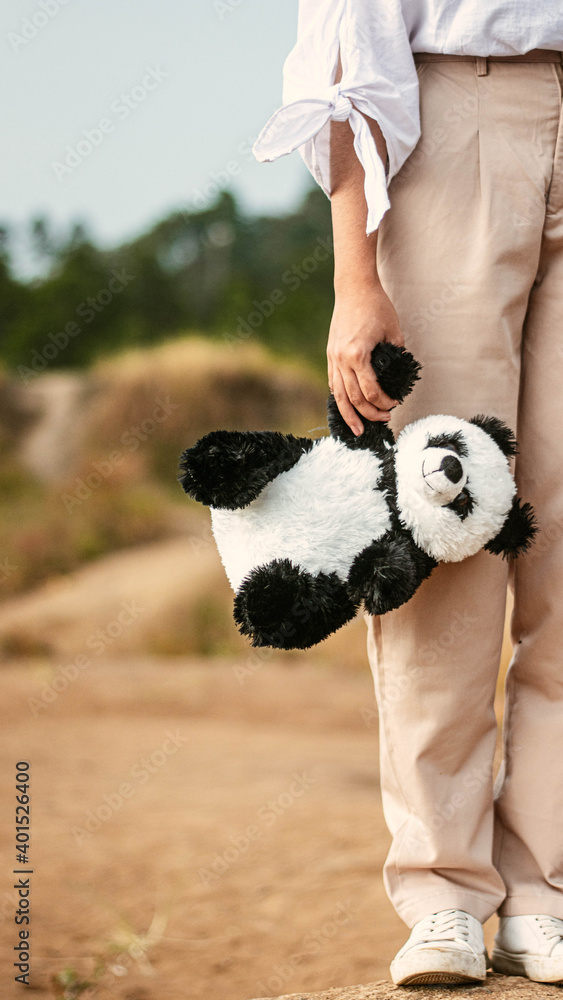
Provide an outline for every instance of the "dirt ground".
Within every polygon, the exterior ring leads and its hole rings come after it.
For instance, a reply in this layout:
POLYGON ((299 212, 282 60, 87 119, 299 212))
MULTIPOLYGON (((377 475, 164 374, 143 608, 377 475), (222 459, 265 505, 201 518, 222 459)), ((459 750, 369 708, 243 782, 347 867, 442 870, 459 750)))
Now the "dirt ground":
MULTIPOLYGON (((14 881, 15 855, 15 761, 31 762, 31 943, 33 996, 141 1000, 240 1000, 387 979, 389 962, 406 937, 406 928, 393 911, 382 886, 381 869, 389 844, 378 787, 377 736, 372 682, 368 667, 351 672, 302 659, 284 662, 282 654, 240 674, 241 661, 147 660, 136 658, 99 662, 53 690, 60 665, 42 661, 18 661, 2 666, 1 858, 0 920, 2 940, 0 996, 20 997, 25 987, 13 983, 16 938, 14 881)), ((489 943, 494 931, 494 919, 486 926, 489 943)))

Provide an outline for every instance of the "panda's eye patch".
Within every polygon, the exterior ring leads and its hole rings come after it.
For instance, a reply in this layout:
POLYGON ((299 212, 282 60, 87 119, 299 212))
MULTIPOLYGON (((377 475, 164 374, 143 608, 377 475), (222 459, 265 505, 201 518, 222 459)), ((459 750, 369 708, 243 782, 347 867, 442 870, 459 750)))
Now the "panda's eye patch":
POLYGON ((454 500, 450 504, 446 505, 447 509, 451 509, 462 521, 473 511, 475 504, 472 495, 466 486, 454 500))
POLYGON ((428 437, 426 447, 432 447, 447 448, 453 451, 460 456, 468 456, 468 450, 466 444, 460 431, 457 431, 450 434, 444 432, 440 434, 428 437))

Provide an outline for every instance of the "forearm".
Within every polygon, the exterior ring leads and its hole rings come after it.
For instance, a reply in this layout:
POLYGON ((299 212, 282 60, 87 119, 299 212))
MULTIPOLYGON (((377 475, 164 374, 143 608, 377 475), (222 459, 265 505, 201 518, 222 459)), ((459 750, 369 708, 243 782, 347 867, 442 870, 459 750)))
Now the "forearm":
MULTIPOLYGON (((363 431, 362 417, 372 420, 388 419, 394 402, 380 388, 371 365, 371 353, 375 345, 383 340, 403 346, 404 342, 397 315, 380 282, 377 271, 377 230, 366 236, 367 205, 364 192, 364 169, 354 149, 354 136, 349 121, 339 122, 332 120, 330 141, 331 201, 335 263, 334 277, 335 303, 328 339, 327 354, 329 383, 342 416, 356 435, 363 431)), ((376 122, 366 117, 383 163, 387 160, 386 144, 376 122)), ((341 78, 338 72, 335 83, 341 78)))
MULTIPOLYGON (((341 289, 371 287, 378 282, 376 258, 377 244, 377 230, 367 237, 365 232, 367 211, 364 189, 364 170, 354 149, 354 136, 349 122, 331 121, 330 144, 331 191, 331 206, 335 259, 334 278, 336 294, 341 289)), ((386 144, 378 124, 372 119, 366 118, 375 141, 378 153, 384 164, 387 160, 386 144)), ((342 77, 339 63, 336 82, 342 77)))

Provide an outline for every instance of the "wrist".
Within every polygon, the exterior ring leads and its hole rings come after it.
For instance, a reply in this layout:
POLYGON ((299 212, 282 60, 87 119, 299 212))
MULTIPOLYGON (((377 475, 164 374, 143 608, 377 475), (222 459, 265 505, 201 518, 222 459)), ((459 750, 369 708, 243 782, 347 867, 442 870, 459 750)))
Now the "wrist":
POLYGON ((383 290, 377 271, 374 269, 364 273, 337 272, 335 269, 334 278, 334 289, 336 298, 347 297, 351 295, 355 296, 372 295, 383 290))
POLYGON ((335 249, 334 272, 334 287, 336 293, 352 291, 356 292, 365 291, 372 291, 380 287, 380 281, 377 269, 377 231, 367 238, 363 232, 341 232, 341 227, 333 224, 335 249))

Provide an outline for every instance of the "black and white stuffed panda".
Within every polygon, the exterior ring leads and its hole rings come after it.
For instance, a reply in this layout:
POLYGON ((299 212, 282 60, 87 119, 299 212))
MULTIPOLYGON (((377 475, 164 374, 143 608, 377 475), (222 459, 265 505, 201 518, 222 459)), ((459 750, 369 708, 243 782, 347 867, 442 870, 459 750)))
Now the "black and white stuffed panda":
MULTIPOLYGON (((405 604, 440 561, 459 561, 483 548, 511 559, 528 548, 537 529, 532 508, 518 499, 508 460, 517 451, 513 433, 496 417, 477 416, 468 421, 452 416, 427 416, 405 427, 396 440, 386 423, 364 421, 364 433, 357 438, 346 425, 331 395, 327 406, 330 435, 316 440, 273 432, 214 431, 181 455, 179 481, 188 495, 211 508, 212 526, 218 549, 235 595, 234 616, 241 632, 250 637, 253 645, 287 649, 312 647, 354 617, 362 602, 368 614, 379 615, 405 604)), ((372 363, 382 389, 392 398, 402 402, 418 377, 420 366, 407 350, 382 342, 372 352, 372 363)))

